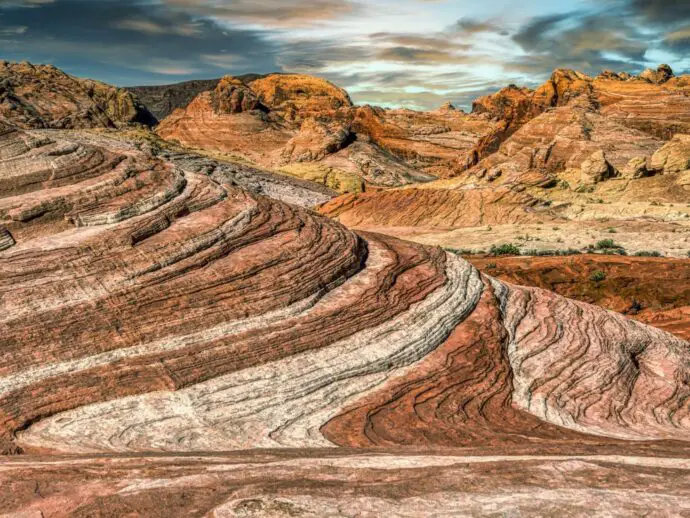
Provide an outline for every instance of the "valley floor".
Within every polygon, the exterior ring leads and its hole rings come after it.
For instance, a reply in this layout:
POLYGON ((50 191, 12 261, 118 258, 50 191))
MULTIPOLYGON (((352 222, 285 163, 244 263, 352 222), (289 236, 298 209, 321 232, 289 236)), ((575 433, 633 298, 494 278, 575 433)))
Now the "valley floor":
POLYGON ((625 452, 592 449, 591 453, 502 455, 498 452, 463 450, 439 453, 333 450, 271 450, 212 454, 74 457, 28 457, 6 458, 0 461, 0 505, 2 516, 56 518, 65 516, 230 517, 298 517, 541 516, 573 517, 690 516, 690 456, 688 450, 646 456, 632 448, 625 452))

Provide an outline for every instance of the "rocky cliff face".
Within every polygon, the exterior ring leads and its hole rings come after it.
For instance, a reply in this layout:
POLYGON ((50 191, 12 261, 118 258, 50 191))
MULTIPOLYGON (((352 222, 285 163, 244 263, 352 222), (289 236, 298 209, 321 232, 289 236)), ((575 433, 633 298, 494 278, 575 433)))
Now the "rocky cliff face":
POLYGON ((170 85, 152 86, 141 86, 127 87, 126 89, 134 94, 150 111, 158 121, 162 120, 173 112, 174 110, 188 106, 191 101, 202 92, 213 90, 217 85, 220 79, 211 79, 209 80, 194 80, 170 85))
POLYGON ((132 123, 153 124, 156 120, 134 95, 127 91, 96 81, 72 77, 51 65, 33 65, 29 63, 11 63, 0 60, 0 116, 23 128, 43 128, 62 129, 115 127, 132 123))
POLYGON ((594 78, 569 70, 556 70, 549 81, 534 91, 512 86, 474 102, 473 115, 488 118, 494 125, 465 156, 467 167, 455 177, 396 192, 377 192, 347 196, 327 203, 321 210, 347 224, 454 247, 471 248, 482 241, 480 227, 503 225, 505 231, 490 233, 491 244, 530 240, 526 225, 544 225, 569 230, 532 238, 540 249, 581 249, 608 236, 601 236, 603 228, 624 227, 637 236, 629 235, 629 252, 656 250, 668 255, 685 256, 690 249, 687 238, 670 235, 669 230, 683 234, 689 231, 687 206, 690 156, 686 133, 690 133, 690 84, 687 77, 676 77, 663 65, 658 71, 638 77, 608 72, 594 78), (457 208, 473 198, 484 202, 469 207, 460 218, 457 208), (406 200, 394 211, 391 199, 406 200), (461 235, 452 229, 468 229, 461 235), (470 237, 472 243, 458 243, 470 237))

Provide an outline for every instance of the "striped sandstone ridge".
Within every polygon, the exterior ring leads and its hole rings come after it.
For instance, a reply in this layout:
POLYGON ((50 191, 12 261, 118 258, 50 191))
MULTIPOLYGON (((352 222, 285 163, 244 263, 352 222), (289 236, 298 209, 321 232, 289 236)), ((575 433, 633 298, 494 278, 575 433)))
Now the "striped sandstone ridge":
POLYGON ((28 62, 18 63, 0 61, 0 117, 24 128, 45 128, 60 129, 117 127, 131 123, 154 124, 155 119, 133 94, 123 89, 117 88, 98 81, 73 77, 51 65, 34 65, 28 62))
POLYGON ((6 127, 0 141, 0 223, 17 242, 0 253, 0 440, 4 452, 103 453, 195 452, 264 448, 383 447, 497 447, 510 452, 526 444, 558 452, 586 445, 650 452, 681 448, 690 437, 688 410, 689 343, 618 315, 537 289, 512 286, 484 276, 463 259, 443 251, 375 234, 354 232, 318 214, 218 182, 109 140, 70 141, 65 134, 14 131, 6 127))
POLYGON ((466 114, 451 107, 433 112, 417 112, 410 110, 385 110, 372 106, 354 107, 347 93, 328 82, 311 76, 291 74, 273 74, 259 79, 224 77, 214 90, 202 93, 186 107, 175 111, 160 124, 156 132, 164 138, 177 141, 186 146, 236 155, 260 165, 293 174, 312 175, 315 168, 326 169, 333 174, 358 176, 370 184, 380 186, 396 186, 429 181, 437 177, 450 176, 467 167, 464 153, 476 146, 480 138, 496 125, 487 116, 466 114))

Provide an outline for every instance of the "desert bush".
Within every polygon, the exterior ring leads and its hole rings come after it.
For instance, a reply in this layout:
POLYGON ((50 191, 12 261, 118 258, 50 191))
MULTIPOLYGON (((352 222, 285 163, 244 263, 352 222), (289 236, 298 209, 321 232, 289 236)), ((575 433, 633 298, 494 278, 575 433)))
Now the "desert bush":
POLYGON ((634 256, 641 257, 662 257, 662 254, 658 251, 639 251, 634 254, 634 256))
POLYGON ((591 274, 590 279, 595 282, 599 282, 605 280, 607 276, 606 277, 606 273, 600 270, 596 270, 598 271, 595 271, 591 274))
POLYGON ((507 244, 497 245, 492 245, 489 251, 489 254, 494 256, 513 255, 520 255, 520 249, 512 243, 507 244))

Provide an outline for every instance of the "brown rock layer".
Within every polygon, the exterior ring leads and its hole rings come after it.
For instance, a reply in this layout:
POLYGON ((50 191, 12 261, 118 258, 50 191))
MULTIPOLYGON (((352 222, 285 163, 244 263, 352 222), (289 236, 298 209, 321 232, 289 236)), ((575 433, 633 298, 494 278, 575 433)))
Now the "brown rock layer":
POLYGON ((508 282, 547 289, 566 297, 601 306, 665 330, 687 340, 690 336, 690 261, 678 259, 614 256, 577 255, 568 257, 517 257, 472 259, 472 263, 486 273, 508 282), (601 281, 592 281, 592 276, 598 270, 607 276, 601 281))

